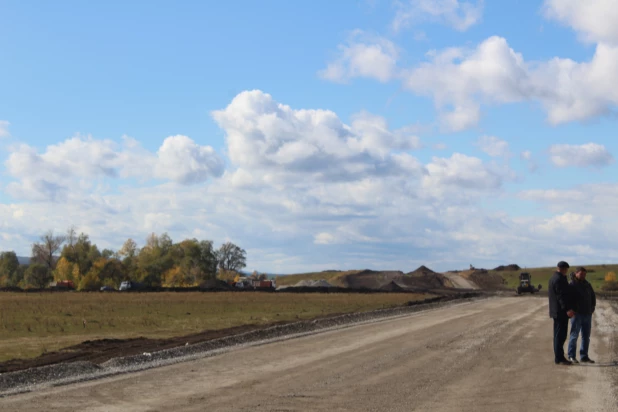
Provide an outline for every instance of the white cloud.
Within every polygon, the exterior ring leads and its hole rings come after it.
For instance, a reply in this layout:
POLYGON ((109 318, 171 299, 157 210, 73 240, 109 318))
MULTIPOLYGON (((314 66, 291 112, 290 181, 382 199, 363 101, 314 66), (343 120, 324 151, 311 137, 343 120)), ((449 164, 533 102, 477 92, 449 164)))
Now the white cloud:
POLYGON ((202 182, 213 176, 219 176, 223 173, 224 167, 223 159, 218 155, 212 147, 208 146, 200 146, 187 136, 177 135, 166 138, 157 153, 158 159, 156 170, 156 176, 165 178, 185 184, 202 182))
POLYGON ((486 164, 480 159, 475 157, 471 157, 460 153, 455 153, 449 158, 443 158, 433 157, 432 162, 427 165, 428 174, 423 177, 423 187, 428 193, 432 193, 436 195, 444 196, 444 191, 452 187, 456 188, 460 195, 467 193, 465 192, 475 193, 479 191, 496 190, 500 188, 505 180, 512 177, 510 170, 486 164))
POLYGON ((350 36, 346 44, 339 45, 339 56, 333 61, 327 64, 326 68, 318 72, 319 76, 329 81, 345 83, 354 78, 372 78, 382 82, 386 82, 392 79, 396 74, 397 70, 396 66, 399 55, 399 50, 391 41, 381 37, 365 33, 359 30, 355 30, 350 36))
POLYGON ((393 29, 397 31, 415 24, 425 21, 438 22, 450 26, 459 31, 464 31, 479 22, 482 18, 484 4, 484 0, 479 0, 475 2, 456 0, 406 0, 398 2, 398 9, 392 24, 393 29))
POLYGON ((10 124, 8 121, 4 120, 0 120, 0 139, 10 137, 10 133, 8 130, 10 124))
POLYGON ((481 101, 489 103, 506 103, 520 101, 527 96, 530 85, 528 70, 522 56, 509 48, 505 39, 494 36, 484 41, 475 49, 452 48, 428 53, 430 61, 405 72, 404 86, 415 93, 432 97, 441 114, 443 125, 452 130, 463 130, 476 124, 480 118, 479 102, 474 96, 481 96, 481 101))
POLYGON ((593 143, 588 143, 581 145, 559 144, 553 145, 549 148, 550 160, 555 166, 562 167, 574 166, 581 167, 601 167, 606 166, 614 162, 614 158, 604 145, 593 143))
POLYGON ((542 224, 538 225, 538 229, 553 233, 579 233, 589 228, 593 223, 593 216, 589 214, 584 215, 575 213, 567 212, 568 213, 561 214, 545 220, 542 224))
POLYGON ((614 0, 545 0, 543 6, 543 10, 546 17, 560 22, 569 26, 579 33, 582 40, 589 43, 609 43, 618 44, 618 25, 615 24, 618 19, 618 9, 614 0))
POLYGON ((232 165, 246 172, 261 176, 261 181, 279 185, 286 181, 297 181, 300 177, 314 181, 354 181, 369 176, 382 176, 407 174, 416 175, 423 173, 423 167, 410 156, 402 156, 395 152, 415 149, 420 146, 419 138, 411 134, 404 128, 392 132, 383 118, 366 113, 353 115, 351 125, 344 124, 335 113, 325 110, 293 109, 277 102, 268 94, 255 90, 239 93, 225 109, 213 112, 214 119, 225 132, 229 155, 232 165))
POLYGON ((222 160, 211 147, 201 147, 185 136, 176 136, 166 139, 157 154, 146 151, 134 139, 124 138, 122 146, 111 140, 98 140, 91 137, 83 137, 78 135, 63 142, 48 146, 44 152, 40 153, 33 147, 23 144, 14 147, 5 164, 8 174, 18 181, 7 184, 6 191, 14 197, 35 200, 58 200, 67 196, 68 191, 75 190, 76 185, 85 185, 88 189, 97 179, 137 177, 144 180, 155 178, 167 179, 180 183, 193 183, 202 182, 208 178, 221 175, 223 168, 222 160))
POLYGON ((444 127, 455 131, 467 129, 477 124, 480 118, 480 108, 482 104, 504 104, 525 101, 539 101, 545 109, 549 122, 554 125, 578 120, 583 120, 610 113, 618 102, 618 89, 608 88, 608 84, 618 84, 618 48, 602 44, 597 45, 595 53, 590 62, 576 62, 569 59, 557 58, 544 62, 527 63, 521 54, 514 51, 504 38, 493 36, 482 42, 474 49, 452 48, 428 53, 430 60, 412 69, 403 71, 404 85, 410 91, 433 98, 444 127))
POLYGON ((504 140, 498 138, 494 136, 482 136, 477 140, 477 144, 481 150, 490 156, 495 157, 501 157, 509 155, 509 144, 504 140))

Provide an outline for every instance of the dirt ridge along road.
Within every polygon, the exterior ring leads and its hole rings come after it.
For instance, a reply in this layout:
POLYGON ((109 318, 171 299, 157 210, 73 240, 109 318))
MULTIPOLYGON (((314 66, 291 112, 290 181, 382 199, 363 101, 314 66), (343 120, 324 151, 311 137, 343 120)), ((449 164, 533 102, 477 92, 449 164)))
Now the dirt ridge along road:
POLYGON ((218 356, 141 372, 0 399, 0 410, 41 411, 79 410, 84 411, 275 411, 511 411, 532 410, 555 411, 615 411, 617 404, 613 383, 616 378, 615 326, 618 314, 608 301, 600 300, 595 317, 590 355, 599 362, 590 366, 558 366, 553 364, 551 320, 547 317, 547 298, 525 296, 488 299, 365 325, 361 325, 287 341, 233 351, 218 356))

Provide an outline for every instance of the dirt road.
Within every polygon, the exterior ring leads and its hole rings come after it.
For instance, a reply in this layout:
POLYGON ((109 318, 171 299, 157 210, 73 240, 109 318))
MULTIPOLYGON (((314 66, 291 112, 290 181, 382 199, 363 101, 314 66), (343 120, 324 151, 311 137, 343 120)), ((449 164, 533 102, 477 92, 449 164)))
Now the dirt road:
POLYGON ((605 301, 601 301, 594 318, 593 338, 589 355, 599 362, 592 366, 557 366, 553 364, 552 341, 552 325, 548 317, 546 298, 525 296, 489 299, 440 309, 375 323, 350 327, 291 340, 235 350, 213 357, 141 372, 0 399, 0 411, 52 411, 69 410, 92 411, 386 411, 614 411, 618 407, 615 390, 617 380, 616 333, 617 311, 605 301))

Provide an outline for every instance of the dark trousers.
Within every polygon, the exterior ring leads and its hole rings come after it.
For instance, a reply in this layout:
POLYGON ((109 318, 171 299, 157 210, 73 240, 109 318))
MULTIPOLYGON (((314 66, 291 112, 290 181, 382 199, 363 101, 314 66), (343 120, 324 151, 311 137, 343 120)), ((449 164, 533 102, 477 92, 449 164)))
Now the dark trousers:
POLYGON ((555 363, 559 362, 565 359, 564 352, 564 346, 568 333, 568 322, 569 318, 566 316, 558 316, 557 318, 553 318, 554 322, 554 345, 555 363))

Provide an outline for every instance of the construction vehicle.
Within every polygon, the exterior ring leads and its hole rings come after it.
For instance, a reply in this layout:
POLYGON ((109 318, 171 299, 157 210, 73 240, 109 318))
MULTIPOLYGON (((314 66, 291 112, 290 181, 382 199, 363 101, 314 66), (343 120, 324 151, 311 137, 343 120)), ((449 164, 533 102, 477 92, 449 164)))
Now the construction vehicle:
POLYGON ((540 283, 536 289, 532 284, 531 275, 527 272, 521 272, 519 276, 519 284, 516 289, 517 294, 519 295, 522 293, 529 293, 533 294, 541 290, 542 286, 540 283))

